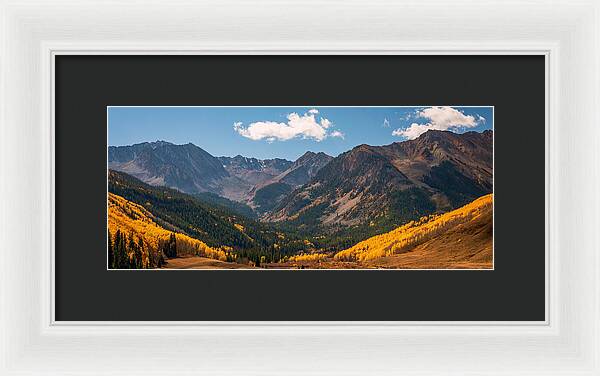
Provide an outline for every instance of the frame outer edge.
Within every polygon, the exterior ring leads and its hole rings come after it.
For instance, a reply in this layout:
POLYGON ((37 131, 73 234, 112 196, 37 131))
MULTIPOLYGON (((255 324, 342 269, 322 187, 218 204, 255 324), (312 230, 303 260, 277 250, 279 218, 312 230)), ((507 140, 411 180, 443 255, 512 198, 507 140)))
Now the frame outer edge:
MULTIPOLYGON (((417 341, 412 338, 434 339, 455 334, 440 327, 404 327, 389 334, 388 327, 350 330, 332 327, 328 333, 317 326, 305 332, 303 328, 280 328, 273 331, 260 326, 231 327, 227 330, 222 327, 204 328, 185 334, 186 328, 159 327, 150 325, 138 327, 117 326, 111 330, 88 326, 57 327, 47 305, 52 299, 52 292, 44 283, 54 272, 45 267, 51 260, 47 252, 49 246, 45 242, 53 238, 53 229, 46 219, 40 219, 42 237, 38 240, 23 239, 26 262, 38 254, 36 249, 28 249, 38 243, 45 254, 38 267, 42 281, 33 276, 27 286, 14 286, 15 282, 27 280, 18 273, 30 271, 30 267, 19 261, 14 254, 7 254, 0 266, 0 374, 32 374, 103 373, 137 374, 141 372, 126 367, 123 363, 115 363, 117 368, 86 369, 84 349, 76 353, 65 353, 65 349, 75 349, 77 345, 92 345, 91 350, 98 349, 93 343, 110 343, 109 338, 130 345, 162 337, 166 338, 175 333, 180 334, 182 343, 191 343, 185 337, 205 336, 205 342, 216 345, 228 341, 239 344, 252 343, 258 347, 266 345, 260 341, 275 336, 290 336, 290 340, 275 342, 288 350, 290 342, 304 346, 299 355, 315 355, 306 348, 312 340, 296 342, 295 337, 318 337, 325 342, 337 336, 345 337, 353 335, 363 338, 366 344, 374 345, 369 336, 374 336, 384 343, 400 345, 405 342, 417 341), (256 337, 256 341, 245 341, 238 338, 256 337), (28 305, 34 312, 22 309, 28 305), (405 334, 405 338, 399 339, 398 334, 405 334), (210 337, 222 337, 215 341, 210 337), (32 303, 38 299, 40 305, 32 303), (33 327, 26 327, 33 322, 33 327), (66 363, 70 359, 72 364, 66 363)), ((47 84, 50 57, 48 52, 54 48, 77 49, 82 42, 47 41, 41 44, 41 57, 34 62, 26 58, 31 55, 28 49, 35 48, 35 36, 27 31, 28 25, 4 4, 0 4, 0 162, 2 177, 0 181, 0 238, 13 246, 19 245, 16 234, 35 234, 36 222, 28 222, 36 212, 19 214, 19 204, 23 203, 19 190, 23 185, 19 178, 23 172, 20 168, 33 165, 31 159, 23 163, 17 158, 25 154, 18 148, 25 145, 16 119, 31 123, 31 119, 21 115, 17 118, 15 110, 9 106, 14 104, 16 108, 25 109, 23 93, 28 89, 35 88, 34 84, 15 92, 15 83, 12 74, 23 75, 37 71, 42 79, 41 102, 41 137, 32 144, 40 143, 40 159, 33 163, 41 163, 40 174, 43 184, 39 191, 41 197, 33 199, 34 203, 24 208, 38 211, 48 219, 54 211, 53 202, 49 196, 48 185, 55 186, 47 177, 53 175, 47 160, 54 153, 48 141, 52 142, 52 134, 46 126, 52 105, 45 96, 50 94, 52 86, 47 84), (17 184, 5 184, 13 179, 17 184), (16 227, 23 226, 24 230, 16 227)), ((592 309, 580 315, 574 310, 581 308, 580 299, 573 298, 578 307, 568 307, 560 304, 567 291, 557 278, 562 269, 562 250, 560 258, 551 256, 549 266, 551 273, 550 288, 550 331, 519 327, 505 328, 466 327, 454 329, 455 333, 464 332, 457 338, 459 344, 468 347, 468 342, 483 337, 482 350, 473 354, 473 359, 493 367, 496 356, 485 351, 501 350, 495 344, 513 337, 547 339, 560 338, 555 352, 550 351, 543 357, 532 351, 531 363, 519 363, 512 366, 513 373, 523 374, 600 375, 600 298, 600 278, 597 272, 600 268, 600 256, 592 255, 587 268, 594 268, 596 272, 590 276, 592 294, 587 293, 592 299, 585 307, 592 309), (549 368, 535 360, 546 360, 557 368, 549 368), (579 320, 577 329, 565 320, 579 320), (563 357, 560 363, 553 362, 552 355, 563 357), (582 326, 586 327, 586 334, 579 331, 582 326)), ((592 123, 587 125, 593 136, 587 143, 595 148, 588 152, 593 161, 590 165, 600 166, 600 138, 598 109, 600 105, 600 77, 598 70, 600 63, 600 12, 597 2, 586 2, 587 9, 592 11, 579 21, 586 24, 586 30, 592 32, 577 46, 571 46, 573 39, 552 45, 549 72, 554 79, 548 94, 551 136, 549 143, 556 153, 551 154, 550 164, 556 167, 549 170, 551 190, 548 199, 551 211, 548 215, 553 218, 560 209, 561 193, 569 183, 558 170, 566 154, 578 153, 576 149, 564 146, 568 142, 575 143, 572 139, 561 143, 558 136, 563 134, 556 123, 563 124, 567 119, 559 105, 567 103, 569 94, 577 95, 577 91, 567 89, 572 75, 567 74, 569 69, 580 67, 563 59, 576 58, 585 46, 592 49, 589 53, 590 63, 584 67, 590 76, 587 85, 578 88, 588 95, 586 109, 597 110, 583 116, 592 123)), ((597 248, 600 243, 599 220, 600 200, 592 195, 590 205, 596 213, 585 218, 591 221, 584 224, 585 235, 597 248)), ((556 249, 568 241, 569 236, 564 237, 558 222, 554 220, 549 228, 548 238, 556 249)), ((600 192, 600 173, 597 169, 588 172, 591 186, 586 192, 600 192)), ((243 368, 239 365, 212 371, 221 374, 237 374, 245 369, 258 374, 256 366, 243 368)), ((478 43, 450 43, 451 46, 475 50, 488 42, 482 41, 478 43)), ((387 371, 379 367, 373 367, 373 373, 393 373, 393 363, 389 361, 383 365, 391 366, 387 371)), ((241 43, 225 43, 225 47, 205 47, 213 52, 235 47, 241 43)), ((192 370, 176 365, 169 373, 180 374, 192 370)), ((361 350, 367 354, 376 355, 365 347, 356 349, 348 356, 358 356, 361 350)), ((106 48, 119 43, 107 41, 89 43, 106 48)), ((330 365, 321 370, 320 374, 337 374, 330 365)), ((283 45, 271 44, 269 51, 277 51, 283 45)), ((475 369, 470 368, 458 374, 476 374, 475 369)), ((422 43, 422 48, 431 49, 436 43, 422 43)), ((539 346, 537 352, 544 350, 541 343, 532 342, 532 346, 539 346)), ((370 43, 361 42, 355 45, 367 49, 370 43)), ((503 373, 500 368, 490 368, 490 373, 503 373)), ((418 47, 416 42, 407 51, 417 52, 418 47)), ((298 372, 288 367, 282 373, 290 374, 298 372)), ((394 50, 393 44, 389 44, 380 51, 394 50)), ((180 43, 180 50, 185 50, 184 45, 191 46, 195 43, 180 43)), ((357 375, 364 365, 348 373, 357 375)), ((276 374, 274 370, 264 369, 265 374, 276 374)), ((509 40, 502 44, 506 49, 512 44, 509 40)), ((532 47, 537 43, 515 43, 532 47)), ((345 370, 357 363, 350 360, 345 370)), ((34 114, 37 98, 32 98, 34 114)), ((326 49, 326 42, 315 46, 326 49)), ((346 46, 339 53, 352 51, 346 46)), ((423 366, 433 368, 434 362, 423 366)), ((448 372, 454 374, 455 369, 449 368, 448 372)), ((430 370, 427 374, 441 374, 430 370)), ((36 133, 24 135, 38 137, 36 133)), ((53 166, 53 156, 49 164, 53 166)), ((191 352, 183 355, 193 356, 191 352)), ((317 362, 316 366, 325 365, 317 362)))

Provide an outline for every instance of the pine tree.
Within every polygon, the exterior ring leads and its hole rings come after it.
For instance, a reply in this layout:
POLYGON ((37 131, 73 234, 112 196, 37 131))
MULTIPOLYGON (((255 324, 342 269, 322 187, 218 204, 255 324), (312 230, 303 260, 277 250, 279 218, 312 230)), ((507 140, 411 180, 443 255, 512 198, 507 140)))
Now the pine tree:
POLYGON ((141 237, 138 240, 137 249, 139 257, 139 262, 138 267, 141 268, 145 268, 150 267, 149 264, 149 254, 146 258, 146 262, 144 262, 144 253, 145 255, 143 241, 141 237))
POLYGON ((108 232, 108 268, 114 268, 114 252, 113 248, 111 234, 109 229, 108 232))
POLYGON ((163 252, 159 250, 157 256, 157 267, 161 268, 164 264, 165 266, 165 261, 163 256, 163 252))
POLYGON ((121 242, 122 237, 120 229, 119 231, 118 229, 115 236, 114 247, 114 268, 121 268, 122 262, 122 255, 121 246, 122 240, 121 242))
POLYGON ((127 251, 127 242, 126 235, 122 233, 118 229, 115 240, 115 244, 113 245, 115 249, 115 268, 122 269, 129 268, 129 259, 127 251))
POLYGON ((171 233, 171 247, 172 255, 173 257, 177 257, 177 250, 176 241, 176 237, 174 233, 171 233))
POLYGON ((137 268, 137 252, 136 247, 133 230, 130 231, 130 232, 128 244, 128 259, 130 260, 129 264, 129 268, 133 268, 131 269, 137 268))

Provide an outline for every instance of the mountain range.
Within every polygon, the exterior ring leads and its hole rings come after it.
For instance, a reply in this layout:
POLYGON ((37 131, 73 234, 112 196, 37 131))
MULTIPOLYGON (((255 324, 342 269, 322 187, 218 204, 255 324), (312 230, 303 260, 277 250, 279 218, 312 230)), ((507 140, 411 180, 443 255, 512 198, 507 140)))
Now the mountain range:
POLYGON ((176 145, 163 141, 149 142, 127 146, 110 146, 108 152, 108 169, 124 172, 152 186, 165 186, 193 195, 216 195, 212 199, 229 200, 251 207, 246 210, 256 213, 262 221, 280 223, 311 232, 316 228, 329 232, 349 230, 367 237, 385 231, 422 216, 452 210, 493 191, 493 131, 457 133, 443 131, 428 131, 416 139, 382 146, 359 145, 335 158, 324 153, 307 152, 295 161, 280 159, 259 159, 240 156, 230 157, 215 157, 194 144, 176 145))
POLYGON ((294 162, 279 158, 262 160, 244 157, 240 155, 233 157, 215 157, 194 144, 177 145, 164 141, 138 143, 130 146, 109 146, 108 151, 108 169, 123 172, 135 177, 150 185, 170 187, 189 194, 194 194, 206 192, 215 194, 231 200, 242 202, 262 213, 266 211, 265 207, 272 207, 280 197, 282 192, 287 193, 309 181, 316 173, 321 168, 334 158, 324 153, 316 153, 308 151, 294 162), (257 202, 253 201, 257 194, 257 202))
POLYGON ((270 221, 294 221, 300 224, 315 222, 340 228, 363 224, 390 223, 395 226, 431 213, 449 211, 493 191, 493 170, 492 131, 459 134, 443 131, 428 131, 416 139, 383 146, 360 145, 336 157, 320 170, 309 182, 282 200, 265 218, 270 221))

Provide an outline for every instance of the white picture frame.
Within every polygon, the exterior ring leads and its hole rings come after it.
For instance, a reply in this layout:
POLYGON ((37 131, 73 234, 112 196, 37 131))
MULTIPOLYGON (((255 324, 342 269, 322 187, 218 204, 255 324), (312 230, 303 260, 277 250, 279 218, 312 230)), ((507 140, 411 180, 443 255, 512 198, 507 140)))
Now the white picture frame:
POLYGON ((600 7, 597 1, 538 0, 521 4, 489 0, 477 1, 362 2, 337 0, 318 2, 175 1, 125 2, 75 1, 45 2, 25 0, 0 2, 0 250, 0 375, 134 374, 281 375, 291 374, 548 375, 600 375, 600 259, 599 252, 600 174, 600 7), (57 322, 54 316, 54 166, 53 59, 58 54, 540 54, 546 57, 546 256, 546 320, 538 322, 57 322))

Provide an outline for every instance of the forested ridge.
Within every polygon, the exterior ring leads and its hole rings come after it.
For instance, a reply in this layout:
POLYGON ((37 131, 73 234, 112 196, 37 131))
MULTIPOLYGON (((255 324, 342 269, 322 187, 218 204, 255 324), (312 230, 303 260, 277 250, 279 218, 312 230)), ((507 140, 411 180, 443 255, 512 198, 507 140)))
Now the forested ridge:
POLYGON ((232 261, 235 257, 230 247, 223 246, 219 247, 210 247, 205 243, 181 233, 170 231, 158 225, 155 216, 142 206, 109 192, 108 201, 108 220, 109 224, 108 239, 108 264, 110 268, 121 269, 135 268, 140 269, 160 267, 164 265, 167 259, 179 256, 201 256, 226 261, 232 261))
POLYGON ((241 262, 248 260, 257 265, 263 262, 274 262, 285 256, 304 251, 308 251, 312 248, 302 239, 291 233, 284 233, 269 226, 232 212, 223 207, 213 206, 194 197, 169 188, 151 186, 124 173, 109 170, 108 183, 109 192, 138 205, 152 215, 156 224, 167 230, 188 236, 201 241, 211 248, 229 247, 233 258, 241 262))

